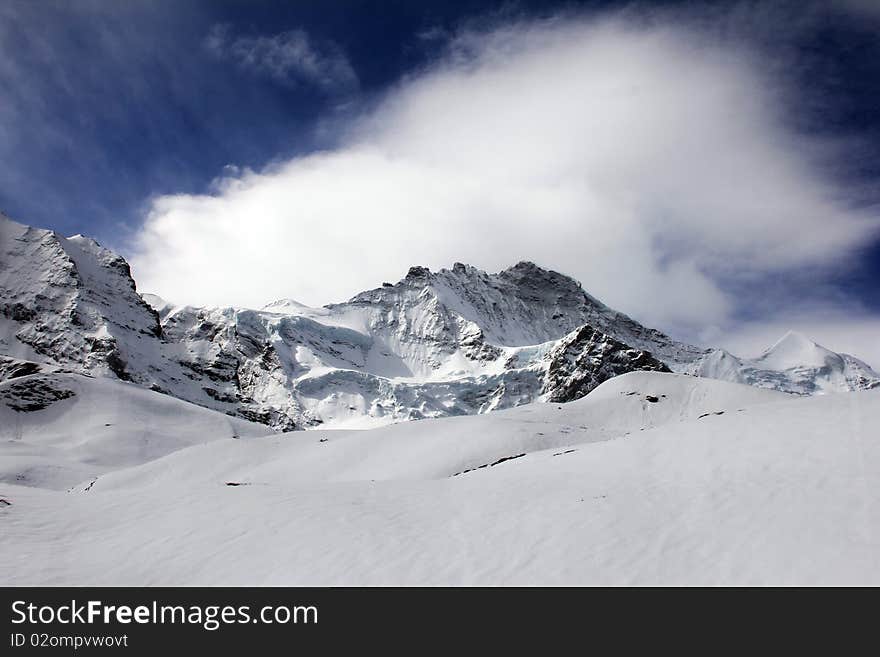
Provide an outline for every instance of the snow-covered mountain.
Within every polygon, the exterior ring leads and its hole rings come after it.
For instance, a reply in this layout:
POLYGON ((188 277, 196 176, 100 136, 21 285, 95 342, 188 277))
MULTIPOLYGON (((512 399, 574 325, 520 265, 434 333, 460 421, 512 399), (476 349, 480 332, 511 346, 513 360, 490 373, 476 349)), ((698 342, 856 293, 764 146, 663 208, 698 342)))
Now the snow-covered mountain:
POLYGON ((867 364, 851 355, 832 352, 797 332, 789 332, 757 358, 751 359, 739 358, 724 350, 713 350, 698 361, 692 371, 695 375, 726 380, 803 395, 864 390, 880 386, 877 373, 867 364))
POLYGON ((414 266, 401 281, 358 294, 347 302, 313 309, 291 300, 276 301, 259 310, 236 308, 200 308, 170 304, 152 295, 140 295, 125 260, 84 236, 67 237, 0 219, 0 380, 26 372, 36 363, 124 381, 281 430, 317 427, 365 427, 421 418, 476 414, 539 400, 561 402, 579 399, 611 377, 637 370, 680 372, 802 394, 877 387, 880 376, 852 356, 834 353, 791 334, 756 360, 744 360, 725 352, 683 344, 608 307, 585 292, 576 280, 524 261, 494 275, 460 263, 437 272, 414 266))

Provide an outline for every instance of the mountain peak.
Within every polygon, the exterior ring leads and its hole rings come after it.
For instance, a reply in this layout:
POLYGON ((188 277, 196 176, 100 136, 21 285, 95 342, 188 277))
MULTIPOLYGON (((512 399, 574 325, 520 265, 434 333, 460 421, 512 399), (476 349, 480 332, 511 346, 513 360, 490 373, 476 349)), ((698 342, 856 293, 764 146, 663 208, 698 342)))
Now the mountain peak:
POLYGON ((533 262, 524 260, 518 262, 514 265, 499 272, 499 275, 516 276, 535 276, 544 277, 552 275, 567 277, 559 273, 539 266, 533 262))
POLYGON ((771 349, 781 345, 806 346, 819 346, 814 341, 801 332, 794 330, 789 330, 775 343, 771 349))
MULTIPOLYGON (((488 274, 480 268, 460 262, 455 262, 450 270, 445 268, 433 273, 428 267, 416 265, 410 267, 402 282, 427 282, 433 280, 438 276, 443 277, 451 274, 458 278, 496 278, 509 283, 519 284, 546 284, 557 287, 564 287, 581 290, 582 286, 577 280, 555 271, 544 268, 530 261, 519 261, 514 265, 502 270, 496 274, 488 274)), ((394 287, 389 284, 384 287, 394 287)))
POLYGON ((823 367, 829 358, 833 358, 836 354, 815 342, 803 334, 796 331, 788 331, 757 359, 765 367, 775 370, 785 370, 797 367, 823 367))
POLYGON ((502 279, 513 282, 518 285, 543 286, 568 289, 568 290, 582 292, 582 286, 580 282, 571 277, 553 270, 544 268, 530 261, 521 261, 497 274, 502 279))
POLYGON ((406 276, 406 280, 420 279, 428 277, 431 273, 427 267, 417 266, 412 266, 408 271, 406 276))
POLYGON ((314 310, 311 307, 290 298, 283 298, 271 302, 263 306, 261 310, 266 312, 277 313, 283 313, 296 314, 299 312, 303 311, 314 310))
POLYGON ((530 261, 523 260, 519 262, 503 271, 508 272, 512 272, 516 271, 527 272, 532 272, 549 273, 549 270, 547 270, 530 261))

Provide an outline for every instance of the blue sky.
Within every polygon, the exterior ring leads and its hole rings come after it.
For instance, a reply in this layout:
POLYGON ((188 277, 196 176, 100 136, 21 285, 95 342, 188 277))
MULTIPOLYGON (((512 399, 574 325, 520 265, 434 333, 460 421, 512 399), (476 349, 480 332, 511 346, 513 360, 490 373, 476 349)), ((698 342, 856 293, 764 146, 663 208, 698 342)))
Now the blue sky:
POLYGON ((465 259, 492 270, 525 258, 577 275, 599 297, 649 323, 698 339, 748 348, 785 324, 817 334, 837 348, 873 343, 880 307, 880 243, 877 228, 880 164, 880 10, 869 1, 827 3, 411 2, 52 2, 13 0, 0 5, 0 209, 21 222, 94 237, 131 257, 140 284, 183 301, 256 305, 277 296, 299 297, 307 303, 326 303, 403 274, 408 258, 437 267, 465 259), (577 93, 577 102, 602 89, 604 70, 644 95, 619 108, 632 121, 599 133, 617 113, 589 115, 582 131, 566 94, 577 93), (689 128, 663 113, 692 111, 697 138, 682 151, 659 133, 689 128), (554 153, 541 148, 574 140, 585 144, 556 170, 554 153), (623 202, 619 199, 655 180, 644 162, 658 166, 657 187, 623 202), (411 209, 419 199, 399 196, 406 187, 417 191, 437 213, 411 209), (621 277, 616 264, 637 257, 648 264, 621 277), (616 179, 590 153, 606 147, 616 179), (543 99, 516 96, 517 75, 543 99), (729 177, 685 183, 715 166, 729 177), (476 161, 482 163, 465 180, 454 175, 476 161), (667 57, 669 65, 655 71, 652 57, 667 57), (505 168, 511 160, 534 163, 531 168, 505 168), (267 236, 264 241, 237 233, 253 229, 267 236), (560 114, 565 131, 547 128, 560 114), (702 148, 730 155, 711 158, 702 148), (755 190, 769 179, 775 189, 755 190), (233 266, 237 280, 222 278, 233 266), (547 240, 549 229, 565 240, 547 240))
POLYGON ((528 2, 506 10, 500 4, 473 2, 249 2, 217 0, 182 2, 163 0, 57 2, 14 0, 0 8, 3 54, 9 61, 0 82, 6 99, 4 159, 15 161, 3 171, 0 207, 13 216, 67 233, 83 231, 114 242, 138 224, 144 200, 155 194, 203 191, 225 166, 254 167, 333 144, 333 134, 320 133, 319 126, 357 108, 430 59, 438 44, 430 37, 467 19, 499 11, 527 11, 528 2), (216 29, 228 29, 232 39, 268 37, 304 29, 313 42, 334 42, 356 70, 357 86, 325 89, 292 71, 285 76, 242 66, 232 58, 217 57, 205 43, 216 29))

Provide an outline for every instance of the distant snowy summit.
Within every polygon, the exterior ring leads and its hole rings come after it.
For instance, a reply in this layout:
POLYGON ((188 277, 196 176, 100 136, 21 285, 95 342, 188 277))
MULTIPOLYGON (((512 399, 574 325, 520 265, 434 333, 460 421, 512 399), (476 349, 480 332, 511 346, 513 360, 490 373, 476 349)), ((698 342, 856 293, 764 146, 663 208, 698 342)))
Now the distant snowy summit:
POLYGON ((880 386, 880 376, 867 364, 851 355, 834 352, 816 343, 800 333, 790 331, 757 358, 749 359, 739 358, 721 349, 711 351, 697 362, 690 372, 699 376, 726 380, 796 394, 805 395, 863 390, 880 386))
POLYGON ((493 275, 461 263, 436 272, 413 266, 402 280, 360 293, 345 303, 312 308, 286 298, 259 309, 178 307, 153 295, 139 295, 126 260, 82 236, 64 238, 51 231, 27 227, 0 216, 0 381, 40 364, 96 376, 112 377, 282 430, 319 426, 364 427, 420 418, 482 413, 538 400, 564 402, 582 397, 609 378, 631 371, 671 371, 744 383, 801 395, 880 387, 880 376, 858 358, 829 351, 799 335, 789 334, 758 358, 750 360, 681 343, 610 308, 585 292, 576 280, 525 261, 493 275))

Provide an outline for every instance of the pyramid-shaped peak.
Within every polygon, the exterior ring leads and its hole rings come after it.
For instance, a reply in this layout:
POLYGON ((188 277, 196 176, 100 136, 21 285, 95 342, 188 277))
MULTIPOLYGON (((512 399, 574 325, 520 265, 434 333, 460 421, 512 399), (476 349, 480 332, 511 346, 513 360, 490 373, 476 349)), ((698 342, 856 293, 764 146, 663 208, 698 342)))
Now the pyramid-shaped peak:
POLYGON ((783 370, 795 367, 822 367, 829 357, 835 357, 835 353, 823 347, 802 333, 795 331, 789 331, 760 356, 758 360, 766 367, 777 370, 783 370))
POLYGON ((816 342, 811 339, 801 332, 793 330, 789 330, 775 343, 771 349, 781 346, 818 346, 816 342))
POLYGON ((775 353, 805 350, 811 350, 820 349, 825 351, 829 351, 804 334, 794 330, 789 330, 766 351, 775 353))

